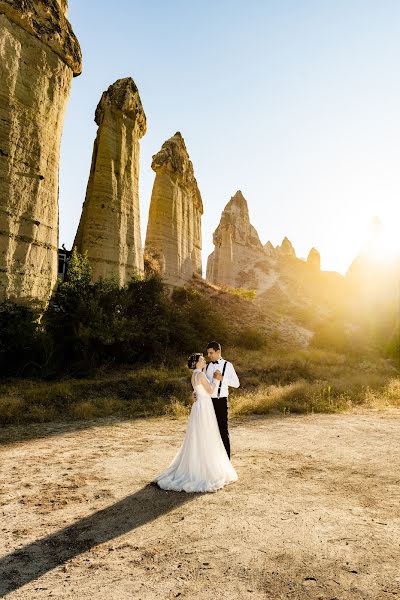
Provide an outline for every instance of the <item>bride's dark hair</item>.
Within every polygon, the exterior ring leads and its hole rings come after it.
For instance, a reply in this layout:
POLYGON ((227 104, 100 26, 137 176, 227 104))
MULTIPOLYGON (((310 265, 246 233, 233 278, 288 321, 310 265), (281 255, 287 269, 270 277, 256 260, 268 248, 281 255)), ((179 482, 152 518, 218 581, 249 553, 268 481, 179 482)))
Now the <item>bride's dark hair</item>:
POLYGON ((194 353, 190 355, 187 362, 188 368, 194 370, 196 367, 196 365, 199 360, 203 355, 202 353, 194 353))

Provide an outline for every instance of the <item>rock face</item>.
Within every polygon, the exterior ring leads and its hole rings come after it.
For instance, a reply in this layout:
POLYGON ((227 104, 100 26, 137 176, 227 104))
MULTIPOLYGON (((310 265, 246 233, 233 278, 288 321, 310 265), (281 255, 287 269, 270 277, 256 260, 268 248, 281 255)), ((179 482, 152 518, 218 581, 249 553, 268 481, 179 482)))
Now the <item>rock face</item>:
POLYGON ((92 163, 83 210, 74 243, 80 253, 87 252, 92 268, 93 279, 106 278, 115 278, 121 287, 125 285, 134 273, 143 273, 143 252, 141 242, 139 200, 139 141, 146 131, 146 120, 137 87, 131 78, 124 78, 117 81, 103 93, 95 113, 95 121, 99 127, 94 144, 92 163))
POLYGON ((38 301, 41 305, 47 302, 57 278, 58 242, 58 186, 59 152, 64 115, 73 76, 81 73, 81 53, 79 44, 66 18, 67 1, 60 0, 0 0, 0 299, 8 298, 20 302, 38 301))
POLYGON ((314 246, 310 251, 307 258, 307 263, 312 269, 316 270, 320 270, 320 260, 321 262, 320 254, 317 249, 314 246))
POLYGON ((232 287, 255 287, 248 270, 249 265, 253 265, 259 261, 264 261, 267 254, 260 240, 257 232, 250 222, 247 202, 241 191, 237 191, 227 204, 222 214, 220 222, 214 233, 213 238, 215 249, 208 258, 207 269, 207 281, 219 285, 226 285, 232 287))
POLYGON ((281 246, 276 248, 276 249, 279 253, 281 256, 296 257, 295 249, 290 241, 287 237, 285 237, 282 242, 281 246))
POLYGON ((153 156, 152 167, 156 174, 155 180, 152 192, 146 238, 145 250, 147 254, 157 257, 160 262, 161 272, 165 282, 173 286, 182 285, 193 277, 193 273, 202 274, 201 248, 201 217, 203 213, 203 204, 192 165, 182 135, 178 132, 164 143, 160 151, 153 156))
POLYGON ((271 241, 269 241, 264 245, 264 249, 267 255, 269 256, 273 256, 275 253, 275 249, 271 241))

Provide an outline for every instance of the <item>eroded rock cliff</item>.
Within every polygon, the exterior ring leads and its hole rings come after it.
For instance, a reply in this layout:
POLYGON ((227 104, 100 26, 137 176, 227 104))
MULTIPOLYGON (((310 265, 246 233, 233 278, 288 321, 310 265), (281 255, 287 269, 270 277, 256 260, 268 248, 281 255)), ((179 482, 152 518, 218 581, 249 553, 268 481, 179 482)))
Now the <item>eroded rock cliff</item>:
POLYGON ((146 131, 146 119, 137 87, 132 78, 124 78, 117 81, 103 93, 95 113, 95 121, 99 127, 94 145, 91 169, 82 213, 74 244, 80 253, 87 252, 92 267, 93 279, 114 277, 121 287, 126 284, 135 272, 141 274, 143 270, 143 252, 141 243, 139 197, 139 141, 146 131))
POLYGON ((152 192, 146 238, 145 250, 147 254, 157 257, 160 263, 162 276, 169 285, 182 285, 193 277, 194 272, 201 275, 202 271, 201 250, 201 217, 203 213, 203 207, 202 200, 193 169, 182 135, 178 132, 164 143, 160 151, 153 156, 152 167, 156 174, 155 180, 152 192))
POLYGON ((0 0, 0 299, 8 298, 21 302, 38 301, 41 305, 47 302, 57 278, 58 244, 58 187, 59 153, 64 114, 70 91, 72 77, 81 73, 81 53, 79 44, 66 17, 68 3, 64 0, 0 0))
POLYGON ((207 281, 219 285, 226 285, 230 287, 258 287, 253 267, 260 261, 264 262, 267 252, 263 247, 257 232, 250 222, 247 202, 241 191, 237 191, 227 204, 221 216, 221 220, 213 236, 215 248, 208 258, 207 267, 207 281))

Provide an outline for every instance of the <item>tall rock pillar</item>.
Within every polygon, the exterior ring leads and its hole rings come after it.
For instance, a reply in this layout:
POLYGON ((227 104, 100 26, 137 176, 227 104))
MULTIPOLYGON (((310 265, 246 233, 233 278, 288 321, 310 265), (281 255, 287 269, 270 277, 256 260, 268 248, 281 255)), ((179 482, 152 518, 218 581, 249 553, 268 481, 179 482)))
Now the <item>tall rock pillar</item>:
POLYGON ((183 285, 192 278, 194 273, 202 275, 201 246, 201 217, 203 213, 203 204, 192 165, 182 135, 178 132, 164 143, 160 151, 153 156, 152 169, 157 173, 152 192, 146 238, 145 249, 147 253, 154 255, 160 260, 162 275, 167 284, 176 286, 183 285))
POLYGON ((20 302, 36 301, 46 305, 57 278, 58 244, 58 181, 60 144, 65 110, 69 95, 72 77, 81 74, 81 53, 79 44, 66 18, 67 0, 0 0, 0 300, 8 298, 20 302))
POLYGON ((118 80, 103 93, 95 113, 95 121, 99 127, 94 144, 92 163, 83 210, 74 243, 80 253, 87 252, 92 268, 93 279, 106 278, 115 278, 121 287, 125 285, 134 273, 143 274, 143 251, 141 243, 139 200, 139 141, 146 131, 146 119, 137 87, 131 77, 118 80))

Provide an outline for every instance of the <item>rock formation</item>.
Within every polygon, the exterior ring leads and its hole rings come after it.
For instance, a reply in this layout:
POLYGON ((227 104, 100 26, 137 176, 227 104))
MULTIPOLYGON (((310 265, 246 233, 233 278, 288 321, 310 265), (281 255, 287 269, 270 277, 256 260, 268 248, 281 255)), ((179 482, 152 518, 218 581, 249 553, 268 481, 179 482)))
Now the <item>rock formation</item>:
POLYGON ((269 256, 273 256, 275 253, 275 249, 271 241, 269 241, 264 245, 264 249, 267 255, 269 256))
POLYGON ((64 113, 69 95, 72 77, 81 74, 81 53, 79 44, 66 18, 67 0, 0 0, 0 299, 8 298, 21 302, 38 301, 41 305, 47 302, 57 277, 58 243, 58 186, 59 152, 64 113))
POLYGON ((296 254, 293 246, 289 239, 285 237, 282 242, 281 246, 280 246, 276 248, 277 252, 282 256, 285 256, 296 257, 296 254))
POLYGON ((99 127, 94 145, 91 169, 82 213, 74 244, 80 253, 86 252, 92 267, 93 279, 106 278, 115 278, 121 287, 125 285, 134 273, 143 273, 143 253, 141 243, 138 183, 139 179, 139 141, 146 131, 146 120, 137 87, 131 78, 119 79, 103 93, 95 113, 95 121, 99 127))
POLYGON ((166 283, 173 285, 182 285, 193 277, 193 273, 202 274, 201 248, 201 217, 203 213, 203 205, 192 165, 182 135, 178 132, 164 143, 160 151, 153 156, 152 167, 156 174, 151 198, 145 248, 146 254, 155 256, 160 260, 161 272, 166 283))
POLYGON ((207 281, 219 285, 226 285, 232 287, 257 287, 252 273, 247 269, 259 261, 265 261, 266 254, 257 232, 250 222, 247 202, 241 191, 237 191, 227 204, 222 214, 220 222, 213 236, 215 248, 208 258, 207 269, 207 281))
POLYGON ((317 249, 314 246, 310 251, 307 258, 307 263, 312 269, 316 270, 320 270, 320 254, 317 249))

